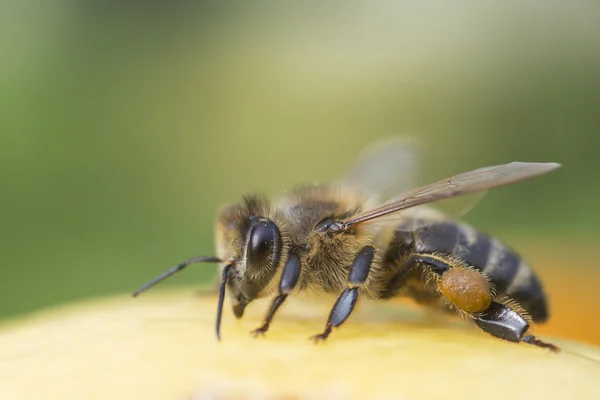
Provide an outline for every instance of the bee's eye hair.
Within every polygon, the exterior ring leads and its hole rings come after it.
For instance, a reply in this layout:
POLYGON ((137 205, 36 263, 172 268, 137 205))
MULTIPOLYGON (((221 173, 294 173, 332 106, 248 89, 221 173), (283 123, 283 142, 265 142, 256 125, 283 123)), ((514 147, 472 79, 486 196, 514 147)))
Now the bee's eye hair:
POLYGON ((247 255, 248 260, 250 263, 255 265, 267 262, 278 252, 280 244, 280 234, 276 225, 268 219, 261 218, 253 221, 249 233, 247 255))

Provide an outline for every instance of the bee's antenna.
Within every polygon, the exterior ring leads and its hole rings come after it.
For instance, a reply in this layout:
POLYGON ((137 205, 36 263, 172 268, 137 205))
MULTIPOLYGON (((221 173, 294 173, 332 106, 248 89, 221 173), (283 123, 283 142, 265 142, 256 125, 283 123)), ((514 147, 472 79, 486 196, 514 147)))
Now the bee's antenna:
POLYGON ((208 262, 215 263, 222 262, 222 260, 216 257, 195 257, 187 260, 181 263, 160 275, 142 286, 132 294, 135 297, 163 280, 180 271, 189 265, 196 263, 204 262, 208 262))
POLYGON ((216 335, 218 340, 220 340, 220 330, 224 300, 224 298, 228 276, 229 269, 231 268, 231 263, 230 265, 225 266, 222 272, 222 277, 219 294, 217 314, 216 323, 216 335))

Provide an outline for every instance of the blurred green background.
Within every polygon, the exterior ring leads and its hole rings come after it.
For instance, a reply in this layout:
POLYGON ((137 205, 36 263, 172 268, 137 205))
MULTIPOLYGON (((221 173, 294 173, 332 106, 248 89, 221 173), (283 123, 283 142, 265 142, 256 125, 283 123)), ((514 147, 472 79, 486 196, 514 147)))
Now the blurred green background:
MULTIPOLYGON (((1 239, 0 318, 75 299, 129 291, 186 257, 213 253, 213 219, 219 206, 254 190, 274 195, 297 183, 331 180, 343 173, 364 146, 383 136, 410 134, 419 137, 428 151, 424 182, 486 165, 514 161, 558 161, 564 168, 542 178, 493 191, 466 217, 470 222, 516 246, 523 237, 568 253, 568 243, 597 245, 600 195, 600 2, 509 2, 464 5, 449 3, 438 6, 389 2, 347 2, 312 4, 165 1, 137 2, 63 0, 52 2, 4 2, 0 7, 0 123, 1 239)), ((205 282, 215 269, 200 266, 168 281, 163 286, 205 282)))

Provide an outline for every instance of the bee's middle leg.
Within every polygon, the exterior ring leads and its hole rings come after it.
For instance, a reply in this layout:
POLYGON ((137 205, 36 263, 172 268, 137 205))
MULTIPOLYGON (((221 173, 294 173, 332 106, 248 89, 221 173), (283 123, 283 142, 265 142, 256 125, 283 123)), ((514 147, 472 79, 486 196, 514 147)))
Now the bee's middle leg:
POLYGON ((348 287, 340 294, 329 315, 324 331, 317 335, 310 337, 316 342, 324 340, 330 335, 334 327, 338 327, 345 322, 352 312, 358 299, 358 293, 359 287, 365 283, 373 260, 375 250, 373 246, 364 246, 357 255, 350 268, 348 280, 348 287))
POLYGON ((273 299, 268 313, 262 326, 252 331, 251 334, 255 336, 263 335, 269 328, 271 322, 276 312, 296 286, 300 275, 301 265, 299 257, 295 254, 291 254, 288 259, 284 267, 279 285, 279 295, 273 299))

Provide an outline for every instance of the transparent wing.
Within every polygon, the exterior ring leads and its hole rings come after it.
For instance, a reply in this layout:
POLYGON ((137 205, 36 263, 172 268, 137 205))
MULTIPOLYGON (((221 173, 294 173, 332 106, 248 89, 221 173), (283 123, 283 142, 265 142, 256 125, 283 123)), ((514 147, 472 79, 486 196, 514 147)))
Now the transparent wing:
MULTIPOLYGON (((361 154, 357 162, 348 172, 344 180, 339 183, 345 186, 353 187, 367 195, 373 205, 397 197, 399 193, 404 193, 416 187, 420 183, 422 153, 422 149, 417 140, 409 137, 398 137, 384 139, 366 148, 361 154)), ((442 212, 446 217, 459 218, 469 212, 484 196, 486 191, 440 201, 436 203, 436 209, 442 212)), ((401 215, 391 215, 390 219, 400 219, 401 215)), ((429 214, 429 210, 422 211, 414 210, 415 212, 429 214)))
POLYGON ((385 203, 381 206, 371 210, 341 221, 344 230, 358 224, 395 213, 399 211, 441 200, 478 192, 505 185, 544 174, 558 168, 561 164, 553 163, 534 163, 514 162, 507 164, 482 168, 448 178, 429 185, 418 188, 405 193, 385 203))
MULTIPOLYGON (((487 194, 488 190, 483 190, 481 191, 463 195, 457 197, 453 197, 437 201, 435 205, 436 209, 444 213, 448 217, 455 219, 459 219, 472 210, 481 200, 487 194)), ((426 204, 420 207, 428 207, 426 204)), ((420 208, 418 205, 416 208, 420 208)))
POLYGON ((412 207, 376 218, 368 222, 371 227, 383 227, 394 226, 396 230, 405 231, 410 232, 442 220, 457 220, 461 218, 475 207, 487 193, 488 190, 437 201, 433 206, 429 204, 424 204, 412 207))
POLYGON ((340 183, 345 186, 354 187, 379 203, 416 187, 418 183, 419 161, 421 154, 417 141, 409 138, 388 138, 366 148, 361 154, 357 162, 348 172, 346 176, 340 183))

